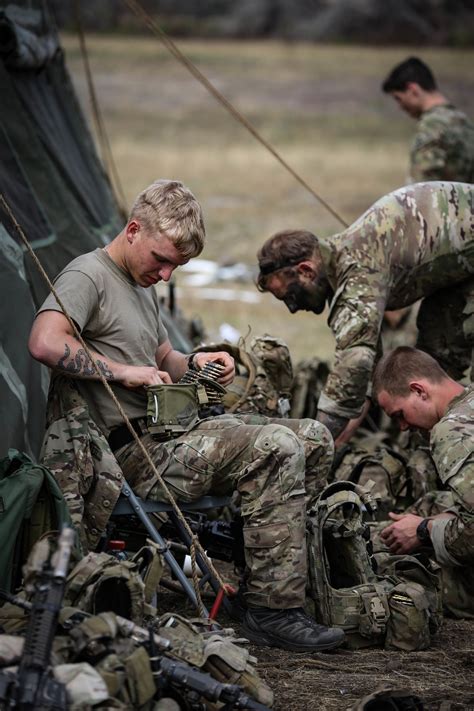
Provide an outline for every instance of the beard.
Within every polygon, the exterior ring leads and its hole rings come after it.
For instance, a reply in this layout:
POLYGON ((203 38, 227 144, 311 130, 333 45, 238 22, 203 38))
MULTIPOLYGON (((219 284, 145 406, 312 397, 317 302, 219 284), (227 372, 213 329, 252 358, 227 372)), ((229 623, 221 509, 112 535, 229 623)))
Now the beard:
POLYGON ((303 310, 312 312, 316 314, 321 314, 325 307, 327 299, 330 293, 330 288, 328 283, 324 276, 320 276, 317 280, 310 288, 303 286, 297 281, 292 282, 287 289, 285 301, 287 306, 292 314, 299 310, 303 310))

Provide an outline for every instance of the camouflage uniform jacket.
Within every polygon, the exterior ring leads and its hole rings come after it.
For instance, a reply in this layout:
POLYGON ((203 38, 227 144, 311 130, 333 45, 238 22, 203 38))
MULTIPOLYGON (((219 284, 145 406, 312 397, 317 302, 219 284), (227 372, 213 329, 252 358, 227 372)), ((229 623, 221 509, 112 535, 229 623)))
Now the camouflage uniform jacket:
POLYGON ((334 296, 330 304, 328 321, 336 340, 335 364, 319 400, 318 406, 323 412, 350 419, 359 414, 366 394, 378 345, 382 319, 385 309, 399 309, 445 287, 457 284, 474 275, 474 186, 461 183, 433 182, 404 187, 382 198, 345 231, 319 241, 320 251, 334 296))
POLYGON ((461 395, 452 400, 446 413, 431 431, 430 448, 438 473, 443 483, 453 491, 455 506, 452 510, 457 514, 453 519, 434 519, 431 537, 438 562, 450 566, 457 565, 472 566, 474 562, 474 390, 471 386, 461 395))
POLYGON ((77 389, 74 379, 64 376, 55 374, 52 379, 48 398, 47 415, 47 427, 43 443, 41 461, 53 474, 63 494, 74 524, 79 532, 85 550, 95 550, 121 491, 123 480, 122 472, 103 434, 90 417, 86 402, 77 389))
POLYGON ((465 114, 449 104, 442 104, 424 112, 419 120, 417 132, 410 151, 410 182, 441 180, 458 181, 469 183, 474 183, 474 124, 465 114))

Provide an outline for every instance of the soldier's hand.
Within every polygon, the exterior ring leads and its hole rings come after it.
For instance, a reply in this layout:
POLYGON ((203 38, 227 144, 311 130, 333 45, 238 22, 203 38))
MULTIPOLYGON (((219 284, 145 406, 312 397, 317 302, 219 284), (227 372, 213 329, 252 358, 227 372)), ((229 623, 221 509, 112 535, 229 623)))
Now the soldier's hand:
POLYGON ((370 400, 366 398, 361 414, 359 416, 348 421, 345 427, 335 440, 335 444, 336 448, 348 443, 365 419, 369 411, 371 404, 370 400))
POLYGON ((132 389, 141 387, 166 383, 169 384, 172 382, 170 375, 166 371, 162 371, 155 367, 151 366, 125 366, 119 380, 126 388, 132 389))
POLYGON ((218 382, 225 387, 233 381, 235 374, 235 366, 233 357, 225 351, 223 352, 216 352, 212 353, 204 352, 199 352, 194 355, 194 364, 198 369, 202 369, 207 362, 215 362, 224 366, 224 370, 218 379, 218 382))
POLYGON ((387 546, 392 554, 404 554, 409 553, 423 545, 416 534, 417 527, 424 518, 411 514, 401 514, 389 513, 390 518, 395 522, 383 530, 380 535, 383 541, 387 546))

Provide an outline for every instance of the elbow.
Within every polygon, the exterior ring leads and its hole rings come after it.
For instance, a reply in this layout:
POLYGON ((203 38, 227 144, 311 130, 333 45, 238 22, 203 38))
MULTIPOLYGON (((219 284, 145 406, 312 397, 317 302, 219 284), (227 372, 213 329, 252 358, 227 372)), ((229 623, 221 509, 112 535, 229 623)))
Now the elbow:
POLYGON ((30 354, 34 359, 42 362, 43 360, 42 355, 43 357, 43 350, 37 338, 30 337, 28 344, 28 350, 30 354))
POLYGON ((30 354, 34 359, 43 363, 49 366, 48 359, 49 349, 48 349, 46 340, 41 332, 33 327, 28 343, 28 349, 30 354))

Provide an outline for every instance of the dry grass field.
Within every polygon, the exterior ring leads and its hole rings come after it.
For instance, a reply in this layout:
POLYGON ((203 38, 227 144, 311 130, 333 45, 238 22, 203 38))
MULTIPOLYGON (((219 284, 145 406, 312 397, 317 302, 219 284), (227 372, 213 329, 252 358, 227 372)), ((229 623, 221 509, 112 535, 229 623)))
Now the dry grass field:
MULTIPOLYGON (((177 177, 190 186, 204 206, 208 239, 203 257, 227 264, 239 261, 254 266, 257 247, 276 230, 292 227, 306 228, 323 235, 339 231, 341 225, 178 63, 154 37, 116 37, 92 36, 87 38, 90 62, 102 111, 127 201, 156 177, 177 177)), ((348 223, 355 219, 380 196, 404 184, 407 171, 408 147, 415 125, 379 90, 382 79, 394 64, 413 53, 412 49, 332 46, 277 42, 216 42, 187 40, 176 44, 294 168, 348 223)), ((308 314, 291 315, 269 295, 254 294, 255 302, 219 300, 219 295, 184 286, 184 277, 177 274, 180 302, 188 316, 199 312, 205 321, 210 338, 216 338, 221 322, 231 323, 241 334, 269 332, 287 340, 295 360, 315 354, 330 358, 333 340, 323 318, 308 314)), ((474 116, 474 50, 436 49, 424 49, 419 54, 433 67, 442 88, 456 104, 474 116)), ((76 36, 62 37, 74 83, 86 113, 90 113, 83 66, 76 36)), ((251 283, 236 288, 255 291, 251 283)))

